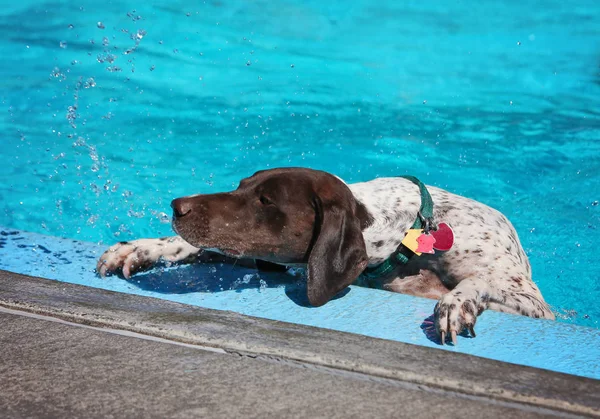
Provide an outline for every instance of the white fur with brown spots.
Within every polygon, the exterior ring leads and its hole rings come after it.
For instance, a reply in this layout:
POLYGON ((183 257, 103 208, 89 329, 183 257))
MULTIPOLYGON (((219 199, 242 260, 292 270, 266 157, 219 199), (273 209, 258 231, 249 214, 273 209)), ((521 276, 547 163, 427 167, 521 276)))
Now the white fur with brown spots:
MULTIPOLYGON (((453 228, 455 239, 452 248, 446 252, 437 252, 433 255, 424 254, 410 259, 409 263, 387 277, 380 280, 380 285, 385 289, 403 293, 439 299, 435 309, 435 324, 437 332, 443 337, 450 335, 455 342, 456 334, 466 328, 472 332, 478 315, 488 309, 538 318, 555 319, 553 314, 532 279, 530 263, 521 245, 514 227, 502 213, 481 203, 431 186, 427 186, 434 202, 434 219, 437 224, 444 222, 453 228)), ((363 233, 371 265, 381 263, 394 251, 415 220, 420 206, 420 193, 417 185, 403 178, 381 178, 368 182, 348 185, 356 198, 363 203, 375 221, 363 233)))

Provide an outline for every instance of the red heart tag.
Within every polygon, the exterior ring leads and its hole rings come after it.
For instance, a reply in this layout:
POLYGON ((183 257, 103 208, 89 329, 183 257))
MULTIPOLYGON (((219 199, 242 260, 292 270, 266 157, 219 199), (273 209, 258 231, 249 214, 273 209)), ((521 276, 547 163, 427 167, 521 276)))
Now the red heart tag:
POLYGON ((436 239, 430 234, 421 234, 417 239, 418 246, 416 250, 416 252, 434 254, 433 245, 436 241, 436 239))
POLYGON ((430 231, 430 233, 435 239, 435 244, 433 248, 440 251, 445 251, 449 250, 453 246, 454 240, 454 235, 453 231, 450 226, 445 223, 439 223, 437 231, 430 231))

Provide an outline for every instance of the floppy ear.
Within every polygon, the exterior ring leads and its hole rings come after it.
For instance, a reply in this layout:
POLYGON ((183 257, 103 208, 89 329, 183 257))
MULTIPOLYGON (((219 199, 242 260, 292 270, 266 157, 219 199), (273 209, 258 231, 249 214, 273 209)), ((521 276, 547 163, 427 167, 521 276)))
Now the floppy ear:
POLYGON ((361 230, 360 221, 349 209, 342 208, 338 205, 325 205, 325 207, 317 197, 315 206, 317 215, 315 228, 317 237, 314 243, 308 259, 307 292, 311 306, 321 306, 330 300, 333 296, 356 280, 356 279, 365 268, 368 262, 365 245, 361 230))

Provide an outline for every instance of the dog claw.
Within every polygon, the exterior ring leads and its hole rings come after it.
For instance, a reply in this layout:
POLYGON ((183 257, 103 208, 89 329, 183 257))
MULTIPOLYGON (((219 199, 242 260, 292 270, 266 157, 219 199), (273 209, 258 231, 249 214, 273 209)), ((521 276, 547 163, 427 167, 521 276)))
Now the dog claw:
POLYGON ((446 334, 443 330, 441 333, 441 344, 442 346, 446 344, 445 343, 446 334))
POLYGON ((452 330, 451 333, 451 339, 454 346, 458 345, 457 344, 457 332, 454 330, 452 330))
POLYGON ((474 330, 474 328, 471 324, 471 326, 469 326, 469 331, 472 337, 476 337, 476 334, 474 330))
POLYGON ((106 271, 107 269, 105 261, 101 259, 98 263, 96 267, 96 271, 98 275, 102 278, 104 278, 106 275, 106 271))

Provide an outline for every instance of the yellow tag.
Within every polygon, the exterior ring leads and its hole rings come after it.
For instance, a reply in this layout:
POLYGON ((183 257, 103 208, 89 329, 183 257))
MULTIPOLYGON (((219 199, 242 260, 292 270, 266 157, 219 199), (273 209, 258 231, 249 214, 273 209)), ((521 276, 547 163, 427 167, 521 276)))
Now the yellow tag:
POLYGON ((402 241, 402 244, 413 252, 420 257, 421 253, 416 251, 418 244, 417 240, 419 236, 423 233, 423 229, 409 229, 406 235, 402 241))

